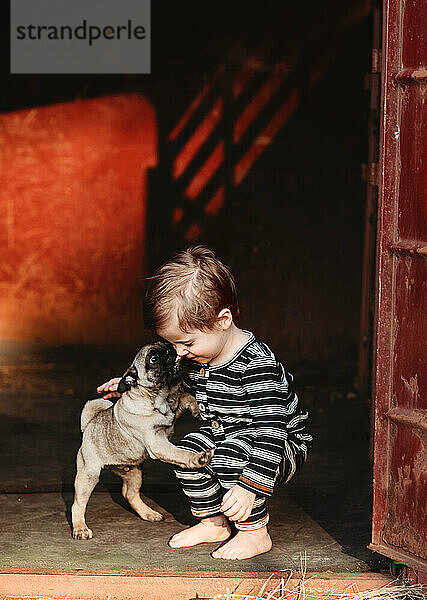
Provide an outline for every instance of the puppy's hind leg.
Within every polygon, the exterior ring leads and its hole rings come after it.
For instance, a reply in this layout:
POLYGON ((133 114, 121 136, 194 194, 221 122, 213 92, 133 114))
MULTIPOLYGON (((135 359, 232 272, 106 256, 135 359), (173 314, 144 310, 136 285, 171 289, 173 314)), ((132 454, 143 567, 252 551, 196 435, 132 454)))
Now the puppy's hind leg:
POLYGON ((93 535, 92 531, 87 526, 85 520, 85 513, 88 500, 99 479, 99 475, 101 470, 101 466, 95 467, 93 465, 89 468, 83 458, 81 448, 77 455, 77 474, 75 480, 75 494, 74 501, 71 510, 73 530, 72 535, 74 539, 91 539, 93 535))
POLYGON ((142 470, 138 466, 130 467, 128 471, 121 469, 113 469, 113 471, 121 477, 123 481, 122 492, 123 496, 135 511, 143 520, 152 521, 159 521, 164 519, 163 515, 147 506, 142 500, 140 496, 140 490, 142 483, 142 470))

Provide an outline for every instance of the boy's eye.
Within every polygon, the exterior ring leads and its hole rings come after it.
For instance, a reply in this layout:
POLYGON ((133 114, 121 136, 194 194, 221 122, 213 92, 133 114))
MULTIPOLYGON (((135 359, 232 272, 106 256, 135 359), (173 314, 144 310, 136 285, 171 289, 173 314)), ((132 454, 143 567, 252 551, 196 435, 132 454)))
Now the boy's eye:
POLYGON ((188 342, 190 343, 186 343, 185 346, 187 347, 191 347, 193 344, 193 342, 188 342))

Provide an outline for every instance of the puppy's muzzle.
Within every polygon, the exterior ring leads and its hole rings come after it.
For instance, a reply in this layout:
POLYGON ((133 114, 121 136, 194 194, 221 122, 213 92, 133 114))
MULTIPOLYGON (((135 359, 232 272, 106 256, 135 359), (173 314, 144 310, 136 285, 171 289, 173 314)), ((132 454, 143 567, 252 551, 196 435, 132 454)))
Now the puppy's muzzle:
POLYGON ((133 387, 137 385, 138 379, 138 374, 136 368, 132 365, 126 372, 120 381, 118 385, 117 390, 119 393, 123 393, 127 391, 133 387))

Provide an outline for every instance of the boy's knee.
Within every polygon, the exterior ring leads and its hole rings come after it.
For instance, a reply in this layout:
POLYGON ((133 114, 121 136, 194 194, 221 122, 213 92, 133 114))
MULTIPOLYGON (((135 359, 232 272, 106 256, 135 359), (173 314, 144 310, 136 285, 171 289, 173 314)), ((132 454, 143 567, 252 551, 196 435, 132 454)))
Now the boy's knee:
POLYGON ((251 449, 247 443, 240 441, 242 440, 231 439, 223 442, 218 445, 215 451, 214 459, 217 458, 225 458, 229 460, 232 459, 238 461, 247 461, 250 455, 251 449))
POLYGON ((210 449, 214 447, 208 440, 203 437, 197 432, 191 432, 183 437, 177 445, 178 448, 192 452, 196 453, 210 449))

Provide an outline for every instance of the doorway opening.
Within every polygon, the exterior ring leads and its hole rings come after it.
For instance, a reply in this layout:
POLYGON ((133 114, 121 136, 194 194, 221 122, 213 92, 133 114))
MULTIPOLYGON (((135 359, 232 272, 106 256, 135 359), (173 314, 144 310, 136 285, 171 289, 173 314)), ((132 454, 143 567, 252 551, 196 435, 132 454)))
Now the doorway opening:
MULTIPOLYGON (((332 3, 285 7, 278 1, 261 8, 258 2, 218 2, 201 12, 198 3, 189 2, 168 22, 154 5, 153 21, 161 28, 153 38, 155 60, 151 77, 76 78, 58 90, 58 81, 45 82, 43 99, 34 91, 35 79, 28 77, 21 82, 21 106, 9 102, 8 111, 30 105, 75 100, 80 92, 87 97, 134 93, 146 97, 156 111, 158 130, 157 161, 152 162, 147 184, 147 209, 142 272, 146 275, 173 251, 196 242, 210 245, 236 274, 242 310, 241 326, 255 332, 295 376, 296 390, 309 413, 315 444, 307 463, 271 502, 271 532, 275 546, 272 552, 241 563, 217 563, 205 548, 174 552, 166 546, 169 537, 192 520, 169 466, 147 461, 143 488, 148 500, 167 516, 162 524, 142 523, 121 498, 119 480, 106 472, 90 501, 87 516, 96 537, 89 542, 72 541, 67 520, 72 499, 75 454, 79 444, 78 416, 84 402, 93 396, 96 386, 126 369, 137 350, 132 330, 117 343, 85 338, 85 344, 59 345, 46 337, 2 340, 1 393, 3 440, 7 449, 1 468, 3 525, 8 532, 3 567, 10 568, 211 571, 276 571, 299 568, 301 554, 305 552, 308 571, 354 572, 379 571, 389 562, 366 548, 371 534, 372 478, 370 448, 371 426, 368 386, 357 386, 366 196, 366 184, 361 177, 361 165, 369 160, 370 97, 365 75, 371 71, 373 13, 368 2, 332 3)), ((187 417, 177 423, 176 440, 196 424, 187 417)), ((141 344, 150 338, 149 332, 141 331, 141 344)))

